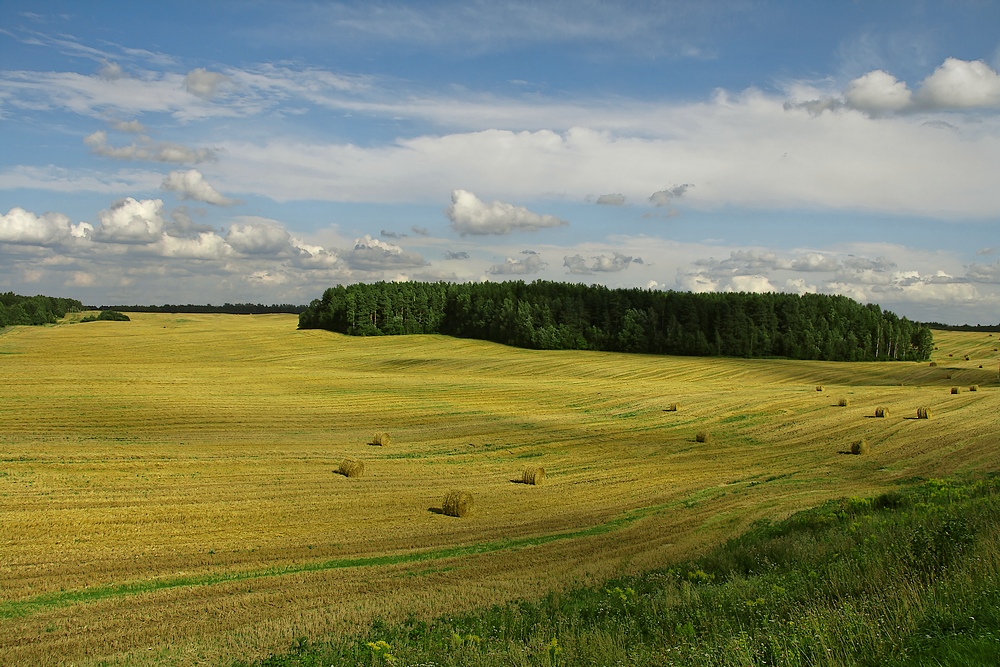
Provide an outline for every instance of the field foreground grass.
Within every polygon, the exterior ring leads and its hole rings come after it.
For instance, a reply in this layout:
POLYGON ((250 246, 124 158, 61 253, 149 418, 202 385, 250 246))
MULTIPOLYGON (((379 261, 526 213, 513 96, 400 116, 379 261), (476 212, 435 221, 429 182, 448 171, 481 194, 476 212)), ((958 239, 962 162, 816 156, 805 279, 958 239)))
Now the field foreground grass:
POLYGON ((368 635, 321 642, 297 641, 291 651, 254 663, 255 667, 314 667, 318 665, 539 665, 608 665, 718 667, 799 666, 808 665, 892 667, 1000 665, 1000 476, 985 479, 937 480, 868 498, 852 498, 829 502, 775 524, 761 521, 748 532, 692 562, 546 597, 542 601, 500 605, 473 614, 438 618, 430 624, 413 620, 391 627, 376 622, 368 635))
POLYGON ((910 480, 998 469, 997 339, 987 334, 936 332, 935 366, 912 363, 861 364, 636 356, 605 353, 539 352, 434 336, 359 339, 295 328, 295 317, 135 314, 132 321, 15 328, 0 336, 0 651, 4 664, 218 664, 235 655, 250 660, 282 649, 299 638, 362 633, 377 617, 390 624, 559 592, 698 556, 763 519, 776 520, 834 498, 883 494, 910 480), (466 489, 476 498, 476 513, 460 520, 439 513, 445 492, 466 489), (366 461, 366 476, 353 479, 334 473, 345 456, 366 461), (526 464, 545 466, 547 483, 539 487, 517 483, 526 464), (378 430, 393 435, 389 447, 368 445, 378 430), (871 447, 865 456, 846 453, 862 437, 871 447), (930 407, 932 419, 916 420, 917 407, 930 407), (707 443, 695 442, 699 430, 712 433, 707 443))

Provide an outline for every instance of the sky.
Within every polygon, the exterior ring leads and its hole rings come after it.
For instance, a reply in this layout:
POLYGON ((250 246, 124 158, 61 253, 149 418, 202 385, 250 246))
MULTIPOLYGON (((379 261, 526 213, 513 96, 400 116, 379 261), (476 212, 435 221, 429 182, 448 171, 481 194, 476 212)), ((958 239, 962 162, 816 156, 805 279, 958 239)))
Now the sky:
POLYGON ((0 291, 76 298, 89 305, 138 304, 308 303, 332 285, 380 281, 556 280, 655 290, 774 292, 842 294, 919 321, 996 325, 1000 318, 1000 4, 994 1, 741 1, 364 2, 234 1, 152 3, 3 0, 0 4, 0 291))

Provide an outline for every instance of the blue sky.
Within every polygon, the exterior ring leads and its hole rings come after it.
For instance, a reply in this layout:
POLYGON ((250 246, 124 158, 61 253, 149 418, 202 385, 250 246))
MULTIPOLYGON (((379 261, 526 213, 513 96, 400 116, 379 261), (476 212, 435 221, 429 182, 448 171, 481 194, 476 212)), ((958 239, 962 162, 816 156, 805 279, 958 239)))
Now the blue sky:
POLYGON ((993 2, 255 2, 5 2, 0 9, 0 290, 70 296, 91 304, 265 302, 307 303, 333 284, 386 280, 561 280, 656 289, 840 293, 916 319, 960 323, 1000 322, 1000 4, 993 2))

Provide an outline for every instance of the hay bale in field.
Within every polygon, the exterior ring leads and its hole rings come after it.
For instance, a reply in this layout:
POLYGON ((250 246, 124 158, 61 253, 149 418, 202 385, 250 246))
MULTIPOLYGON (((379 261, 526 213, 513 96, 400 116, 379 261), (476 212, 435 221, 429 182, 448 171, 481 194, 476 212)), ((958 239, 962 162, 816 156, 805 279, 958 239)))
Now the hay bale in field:
POLYGON ((824 391, 824 387, 821 385, 817 385, 816 387, 816 391, 819 392, 820 392, 824 391))
POLYGON ((388 433, 382 432, 378 432, 374 434, 374 436, 369 444, 376 446, 389 446, 391 443, 391 439, 388 433))
POLYGON ((965 361, 969 361, 970 359, 969 355, 965 355, 964 359, 965 361))
POLYGON ((889 412, 887 408, 881 407, 876 407, 874 415, 878 418, 885 418, 889 416, 889 412))
POLYGON ((849 400, 846 398, 840 398, 838 402, 838 406, 841 407, 847 407, 849 404, 849 400))
POLYGON ((364 476, 365 472, 365 465, 363 461, 346 457, 340 464, 337 472, 342 475, 349 478, 355 478, 364 476))
POLYGON ((522 483, 530 485, 540 485, 544 483, 546 473, 544 467, 536 467, 528 466, 524 468, 522 475, 522 483))
POLYGON ((961 393, 959 387, 952 387, 950 393, 954 395, 961 393))
POLYGON ((935 367, 938 365, 937 362, 931 361, 929 364, 930 367, 935 367))
POLYGON ((468 491, 458 490, 451 490, 445 496, 442 502, 442 512, 446 515, 456 517, 464 517, 468 515, 472 512, 474 503, 472 495, 468 491))
POLYGON ((850 450, 852 454, 857 455, 868 454, 870 450, 867 440, 864 438, 860 439, 860 440, 852 442, 850 450))
POLYGON ((978 390, 978 385, 971 385, 968 390, 971 392, 977 392, 978 390))
POLYGON ((699 431, 696 435, 696 442, 703 443, 709 443, 711 440, 711 434, 706 431, 699 431))
POLYGON ((918 407, 917 412, 917 419, 930 419, 931 415, 931 410, 927 407, 918 407))
POLYGON ((662 411, 669 412, 675 412, 679 409, 679 404, 677 403, 671 403, 662 411))

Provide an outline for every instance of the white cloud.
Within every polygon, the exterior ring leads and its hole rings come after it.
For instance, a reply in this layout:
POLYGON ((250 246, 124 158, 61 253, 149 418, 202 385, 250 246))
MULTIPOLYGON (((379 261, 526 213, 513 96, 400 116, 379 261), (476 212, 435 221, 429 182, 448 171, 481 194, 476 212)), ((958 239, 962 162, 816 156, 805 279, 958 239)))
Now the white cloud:
POLYGON ((516 260, 512 257, 506 257, 504 264, 494 264, 486 272, 493 275, 529 275, 536 274, 543 270, 547 265, 538 254, 532 253, 526 256, 523 260, 516 260))
POLYGON ((445 211, 454 228, 461 235, 499 235, 508 234, 514 231, 536 231, 543 228, 567 225, 566 221, 551 215, 535 213, 522 206, 517 206, 496 200, 489 204, 484 203, 473 193, 459 189, 452 192, 452 204, 445 211))
POLYGON ((196 168, 185 171, 173 171, 162 181, 161 188, 165 190, 177 192, 181 198, 208 203, 221 206, 228 206, 238 202, 225 197, 206 181, 201 173, 196 168))
MULTIPOLYGON (((225 239, 233 248, 242 253, 253 255, 277 255, 289 249, 291 240, 290 235, 275 221, 263 218, 249 217, 243 217, 240 223, 234 223, 230 225, 225 239)), ((316 248, 317 254, 324 249, 316 248)))
POLYGON ((100 226, 95 230, 94 239, 101 242, 129 244, 146 244, 158 241, 162 235, 164 226, 163 211, 163 202, 159 199, 139 201, 131 197, 114 202, 110 209, 99 212, 100 226))
POLYGON ((208 100, 215 97, 221 85, 225 83, 229 78, 219 72, 210 72, 203 68, 196 68, 188 73, 185 77, 183 84, 185 89, 190 93, 200 98, 208 100))
POLYGON ((158 241, 150 246, 151 251, 164 257, 183 259, 218 260, 232 253, 232 249, 225 240, 213 232, 203 232, 194 238, 179 238, 163 234, 158 241))
POLYGON ((772 284, 768 278, 762 275, 738 275, 731 278, 723 287, 723 291, 730 292, 748 292, 757 293, 778 292, 779 290, 772 284))
POLYGON ((428 264, 419 254, 405 251, 399 246, 372 238, 369 234, 355 240, 354 248, 343 255, 343 258, 351 268, 366 271, 378 271, 391 269, 423 267, 428 264))
POLYGON ((845 93, 845 98, 850 107, 876 115, 887 112, 895 112, 907 108, 912 102, 912 94, 904 82, 897 81, 891 74, 881 70, 876 70, 868 73, 863 76, 851 81, 845 93))
POLYGON ((167 142, 153 143, 147 138, 143 137, 140 142, 118 147, 113 146, 108 143, 107 133, 102 130, 93 133, 84 138, 84 142, 95 154, 116 159, 153 161, 167 163, 198 163, 217 159, 213 149, 194 149, 179 144, 167 142))
POLYGON ((7 243, 19 245, 54 246, 72 238, 83 238, 94 228, 85 222, 74 226, 68 217, 60 213, 49 212, 39 216, 20 207, 14 207, 6 214, 0 217, 0 243, 7 243))
POLYGON ((947 58, 943 64, 924 80, 916 96, 917 101, 926 107, 948 109, 1000 108, 1000 74, 982 61, 965 61, 954 58, 947 58))
POLYGON ((620 193, 613 193, 611 194, 604 194, 597 197, 596 204, 600 205, 617 206, 622 206, 626 204, 626 199, 624 195, 620 193))
POLYGON ((689 184, 683 184, 671 188, 658 191, 649 196, 648 200, 656 207, 661 207, 668 206, 674 198, 680 197, 693 185, 689 184))
POLYGON ((579 254, 564 257, 564 265, 571 274, 586 275, 597 273, 614 273, 623 271, 634 262, 641 264, 642 260, 631 256, 627 256, 619 252, 613 252, 612 256, 598 255, 591 258, 593 262, 588 266, 583 256, 579 254))

